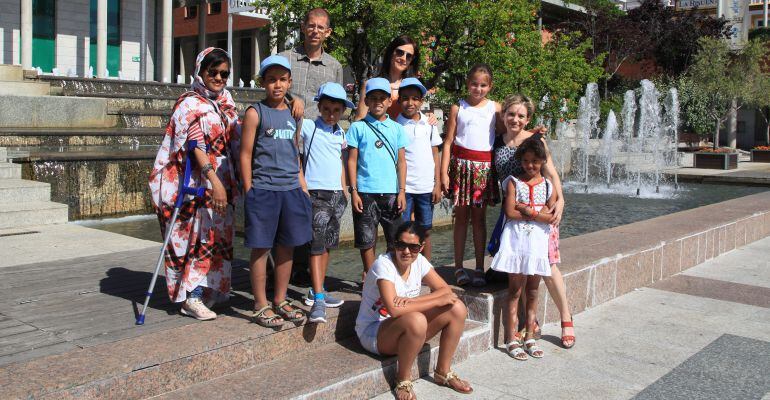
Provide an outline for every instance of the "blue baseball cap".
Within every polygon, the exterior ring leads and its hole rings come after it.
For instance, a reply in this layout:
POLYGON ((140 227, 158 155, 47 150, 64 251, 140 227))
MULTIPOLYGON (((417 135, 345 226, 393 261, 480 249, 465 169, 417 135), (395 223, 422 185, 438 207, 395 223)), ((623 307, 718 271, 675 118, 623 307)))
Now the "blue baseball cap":
POLYGON ((317 94, 313 100, 319 102, 323 97, 327 97, 331 99, 342 101, 346 107, 351 108, 355 108, 354 104, 347 99, 347 94, 344 89, 341 85, 335 82, 328 82, 321 85, 318 90, 317 94))
POLYGON ((291 73, 291 64, 287 58, 279 55, 273 55, 264 59, 261 63, 259 72, 259 76, 263 77, 268 68, 275 66, 280 66, 286 69, 291 73))
POLYGON ((390 83, 386 78, 379 77, 369 79, 366 83, 365 92, 367 95, 372 91, 376 90, 380 90, 385 92, 390 95, 391 93, 390 83))
POLYGON ((400 83, 399 89, 403 89, 403 88, 412 86, 417 87, 420 91, 422 96, 423 96, 427 93, 427 89, 425 87, 420 81, 419 79, 413 77, 409 77, 402 80, 401 85, 400 83))

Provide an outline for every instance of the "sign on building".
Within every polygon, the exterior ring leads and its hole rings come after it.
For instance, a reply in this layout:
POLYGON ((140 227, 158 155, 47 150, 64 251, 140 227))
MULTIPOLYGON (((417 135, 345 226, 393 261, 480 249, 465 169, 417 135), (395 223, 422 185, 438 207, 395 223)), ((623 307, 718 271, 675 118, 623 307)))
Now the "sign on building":
POLYGON ((266 10, 257 10, 253 4, 253 0, 228 0, 228 12, 231 14, 235 14, 247 17, 270 20, 266 10))
POLYGON ((680 0, 678 3, 678 9, 690 9, 694 8, 705 9, 717 8, 717 4, 718 0, 680 0))

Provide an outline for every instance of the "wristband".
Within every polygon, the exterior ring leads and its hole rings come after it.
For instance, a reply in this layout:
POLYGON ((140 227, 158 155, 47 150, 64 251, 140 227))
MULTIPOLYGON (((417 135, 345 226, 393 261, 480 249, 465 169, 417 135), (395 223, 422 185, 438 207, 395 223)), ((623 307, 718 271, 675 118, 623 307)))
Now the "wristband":
POLYGON ((348 188, 348 192, 352 194, 353 192, 357 192, 357 188, 353 187, 354 186, 349 186, 348 188))

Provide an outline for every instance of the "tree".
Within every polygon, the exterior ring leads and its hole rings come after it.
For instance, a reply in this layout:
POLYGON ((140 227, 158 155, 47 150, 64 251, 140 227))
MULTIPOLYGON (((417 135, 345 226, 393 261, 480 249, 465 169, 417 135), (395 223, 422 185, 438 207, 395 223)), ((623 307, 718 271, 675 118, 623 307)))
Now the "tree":
POLYGON ((720 128, 728 117, 732 107, 739 109, 745 106, 751 106, 760 108, 770 106, 770 83, 770 76, 762 70, 768 47, 758 41, 750 41, 741 50, 731 51, 728 44, 725 40, 709 38, 701 38, 698 42, 700 49, 694 58, 694 62, 679 82, 683 113, 686 123, 698 133, 704 135, 714 132, 714 148, 718 147, 720 128))
MULTIPOLYGON (((500 98, 513 92, 522 92, 536 99, 546 95, 571 100, 570 105, 577 99, 586 83, 599 78, 602 72, 597 62, 588 62, 584 56, 591 43, 578 34, 555 35, 555 39, 545 45, 535 23, 540 2, 525 0, 472 0, 460 2, 449 0, 422 0, 385 2, 370 0, 347 1, 343 0, 257 0, 257 6, 268 10, 278 31, 290 31, 296 28, 305 12, 314 7, 325 7, 331 14, 334 32, 329 41, 329 51, 352 70, 356 84, 373 75, 381 53, 391 39, 400 34, 408 34, 421 44, 422 79, 428 87, 437 87, 438 98, 455 100, 464 90, 464 81, 468 68, 475 62, 489 63, 495 74, 493 97, 500 98)), ((547 110, 550 116, 556 116, 561 101, 551 101, 547 110)))

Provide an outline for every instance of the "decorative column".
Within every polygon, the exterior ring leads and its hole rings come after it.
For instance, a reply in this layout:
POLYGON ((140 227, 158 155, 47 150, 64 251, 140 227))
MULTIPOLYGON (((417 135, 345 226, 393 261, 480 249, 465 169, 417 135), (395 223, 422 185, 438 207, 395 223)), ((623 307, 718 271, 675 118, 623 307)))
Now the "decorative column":
POLYGON ((161 58, 161 82, 170 82, 172 74, 172 51, 172 10, 173 12, 172 0, 162 0, 162 35, 161 58))
POLYGON ((763 26, 764 28, 768 28, 768 6, 769 0, 764 0, 763 5, 763 26))
POLYGON ((206 0, 200 0, 198 7, 198 53, 199 53, 206 49, 206 23, 208 11, 208 6, 206 0))
POLYGON ((97 5, 97 48, 96 73, 98 78, 106 78, 107 76, 106 72, 107 64, 107 6, 108 8, 107 0, 98 0, 97 5))
POLYGON ((32 48, 33 26, 32 10, 33 6, 33 0, 21 0, 21 61, 23 69, 32 69, 32 48))
POLYGON ((252 66, 250 80, 257 80, 256 76, 259 70, 261 61, 260 48, 259 40, 260 34, 260 29, 254 29, 251 34, 252 42, 252 50, 253 55, 252 60, 252 66))

